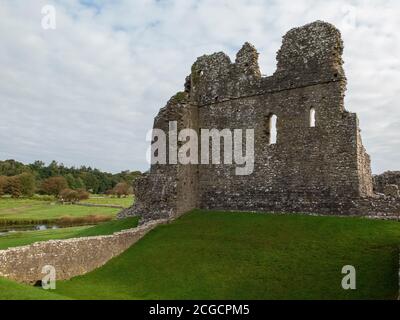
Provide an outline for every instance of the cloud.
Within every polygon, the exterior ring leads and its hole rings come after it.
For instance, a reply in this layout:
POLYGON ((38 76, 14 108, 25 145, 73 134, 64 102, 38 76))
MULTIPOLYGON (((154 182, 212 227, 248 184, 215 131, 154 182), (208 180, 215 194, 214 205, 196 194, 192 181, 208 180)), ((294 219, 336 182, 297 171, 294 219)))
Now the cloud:
POLYGON ((276 65, 275 56, 281 42, 281 38, 290 28, 317 20, 323 20, 333 23, 341 29, 345 43, 345 67, 349 81, 345 107, 359 115, 365 145, 372 158, 374 172, 399 168, 397 160, 400 156, 399 126, 400 110, 397 106, 400 94, 398 86, 400 79, 400 22, 400 3, 396 1, 279 1, 199 1, 191 0, 164 1, 92 0, 27 1, 18 0, 0 2, 0 38, 3 49, 0 53, 0 158, 13 158, 27 162, 37 159, 48 161, 55 159, 69 165, 89 165, 114 172, 129 169, 147 169, 145 134, 152 126, 154 116, 174 93, 182 89, 184 80, 197 56, 217 51, 224 51, 232 57, 245 41, 251 41, 260 51, 260 65, 264 74, 273 74, 276 65), (51 3, 57 11, 57 30, 43 30, 41 26, 41 7, 51 3))

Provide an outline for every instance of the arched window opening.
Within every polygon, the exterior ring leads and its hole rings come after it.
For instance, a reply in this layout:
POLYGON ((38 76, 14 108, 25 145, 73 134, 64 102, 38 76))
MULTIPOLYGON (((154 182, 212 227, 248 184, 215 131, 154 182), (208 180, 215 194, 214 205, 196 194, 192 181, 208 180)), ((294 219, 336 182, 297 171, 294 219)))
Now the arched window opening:
POLYGON ((314 108, 312 108, 314 107, 310 108, 310 120, 309 118, 310 123, 310 127, 315 127, 316 125, 316 112, 314 108))
POLYGON ((270 145, 278 143, 277 142, 277 116, 273 114, 269 116, 269 143, 270 145))

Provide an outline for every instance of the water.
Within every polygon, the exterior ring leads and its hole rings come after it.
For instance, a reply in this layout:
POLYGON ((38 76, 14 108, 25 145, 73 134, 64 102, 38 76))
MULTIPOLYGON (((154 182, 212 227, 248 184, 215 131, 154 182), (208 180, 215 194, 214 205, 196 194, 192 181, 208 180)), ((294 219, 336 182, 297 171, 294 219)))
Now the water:
POLYGON ((18 226, 20 225, 14 226, 10 226, 6 229, 0 229, 0 236, 3 236, 7 234, 22 231, 38 231, 56 229, 60 228, 59 226, 55 225, 49 225, 41 224, 39 225, 24 225, 18 226))

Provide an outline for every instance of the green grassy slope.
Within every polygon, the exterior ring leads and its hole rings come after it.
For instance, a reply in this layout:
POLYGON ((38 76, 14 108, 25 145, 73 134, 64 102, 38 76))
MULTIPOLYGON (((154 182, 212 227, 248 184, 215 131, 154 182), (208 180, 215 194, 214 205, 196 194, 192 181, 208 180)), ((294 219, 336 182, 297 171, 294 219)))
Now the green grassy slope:
POLYGON ((0 236, 0 250, 18 246, 27 245, 35 242, 53 239, 64 239, 69 238, 102 235, 107 235, 122 230, 136 227, 138 222, 138 218, 134 217, 122 220, 115 220, 99 224, 95 226, 85 226, 55 229, 40 231, 28 231, 11 233, 6 235, 0 236))
POLYGON ((158 227, 135 245, 103 267, 86 275, 58 283, 57 293, 74 298, 97 299, 282 299, 394 299, 397 293, 398 247, 400 241, 400 224, 396 222, 365 220, 360 218, 316 217, 296 215, 283 216, 239 213, 204 212, 197 211, 186 215, 171 224, 158 227), (344 265, 354 265, 357 270, 357 291, 346 291, 341 288, 341 270, 344 265))
POLYGON ((53 291, 41 289, 34 287, 26 285, 16 283, 12 281, 6 279, 0 278, 0 295, 2 300, 62 300, 69 299, 68 297, 64 297, 57 294, 53 291))
MULTIPOLYGON (((66 281, 58 281, 55 293, 64 297, 80 299, 269 299, 392 299, 396 297, 398 287, 398 246, 400 242, 400 226, 398 222, 368 220, 359 218, 319 217, 296 215, 272 215, 194 211, 169 224, 158 227, 125 252, 102 267, 88 274, 66 281), (357 290, 347 292, 341 288, 341 270, 344 265, 354 265, 357 270, 357 290)), ((7 296, 7 290, 0 290, 0 299, 7 296)))

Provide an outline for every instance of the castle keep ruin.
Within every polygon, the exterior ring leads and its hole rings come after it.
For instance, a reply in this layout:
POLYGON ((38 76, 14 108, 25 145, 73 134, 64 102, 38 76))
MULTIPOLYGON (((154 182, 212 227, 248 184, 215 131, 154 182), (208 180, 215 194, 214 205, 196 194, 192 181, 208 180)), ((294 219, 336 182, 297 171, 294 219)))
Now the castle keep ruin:
POLYGON ((168 132, 170 121, 177 121, 178 129, 190 128, 199 131, 205 128, 254 129, 255 136, 254 151, 255 158, 253 174, 240 176, 235 174, 235 165, 223 164, 169 165, 153 164, 150 170, 135 182, 136 204, 120 215, 140 215, 145 220, 178 216, 194 208, 270 212, 304 212, 326 214, 399 216, 400 203, 397 198, 374 194, 370 163, 370 158, 362 144, 357 116, 344 109, 346 81, 342 58, 343 46, 340 33, 333 25, 318 21, 299 28, 292 29, 283 38, 283 44, 277 55, 277 69, 272 76, 263 77, 258 66, 258 53, 251 44, 245 43, 237 54, 235 62, 222 52, 199 57, 192 67, 191 74, 187 77, 184 92, 177 93, 159 112, 154 121, 154 127, 168 132), (276 144, 271 139, 273 119, 276 118, 276 144))

